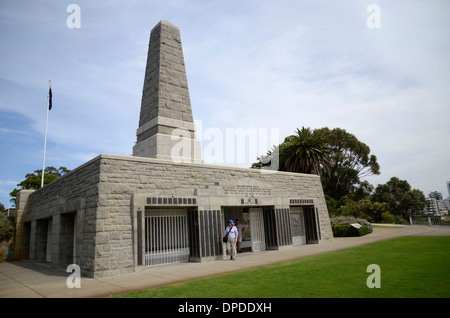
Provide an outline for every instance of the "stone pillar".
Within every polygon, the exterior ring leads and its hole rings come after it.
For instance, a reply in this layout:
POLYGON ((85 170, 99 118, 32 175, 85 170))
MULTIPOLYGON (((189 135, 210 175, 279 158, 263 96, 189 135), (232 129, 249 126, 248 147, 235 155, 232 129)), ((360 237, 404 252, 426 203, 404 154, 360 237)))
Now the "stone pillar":
POLYGON ((198 227, 200 235, 198 242, 200 246, 200 255, 202 260, 213 260, 218 258, 222 258, 223 253, 222 248, 222 244, 220 240, 222 236, 223 232, 223 225, 222 216, 220 208, 213 210, 198 210, 199 216, 199 227, 198 227))
POLYGON ((55 214, 52 218, 52 227, 51 236, 52 234, 51 243, 51 262, 52 266, 56 267, 62 264, 62 259, 63 251, 61 247, 62 239, 62 235, 66 234, 66 230, 62 225, 63 217, 59 214, 55 214))
POLYGON ((290 223, 290 214, 289 207, 275 207, 276 229, 278 240, 278 247, 287 246, 292 246, 292 237, 290 223))
POLYGON ((305 206, 304 209, 306 240, 307 244, 315 244, 319 243, 320 240, 319 223, 317 219, 317 211, 315 207, 313 206, 305 206))
POLYGON ((145 157, 168 160, 178 162, 201 163, 201 146, 199 141, 195 139, 195 127, 192 113, 179 28, 167 21, 162 20, 153 28, 151 32, 143 90, 139 126, 137 133, 137 141, 133 149, 133 156, 145 157))
POLYGON ((25 223, 30 221, 30 208, 28 199, 30 194, 34 192, 34 190, 22 190, 17 194, 16 201, 16 218, 15 216, 16 229, 14 241, 13 259, 29 259, 30 237, 30 223, 25 227, 25 223))
POLYGON ((269 250, 277 250, 279 246, 278 239, 277 230, 276 215, 276 211, 274 206, 263 207, 264 226, 266 243, 266 249, 269 250))
POLYGON ((37 233, 37 220, 32 220, 31 222, 30 231, 29 259, 35 261, 37 258, 37 233))

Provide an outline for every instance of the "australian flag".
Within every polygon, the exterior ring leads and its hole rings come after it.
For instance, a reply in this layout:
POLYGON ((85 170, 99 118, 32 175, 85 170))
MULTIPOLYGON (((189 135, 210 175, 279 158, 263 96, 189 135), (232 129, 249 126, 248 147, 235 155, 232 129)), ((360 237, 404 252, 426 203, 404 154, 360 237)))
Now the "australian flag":
POLYGON ((48 102, 49 106, 49 110, 53 109, 52 108, 52 91, 50 86, 49 91, 48 100, 49 98, 48 102))

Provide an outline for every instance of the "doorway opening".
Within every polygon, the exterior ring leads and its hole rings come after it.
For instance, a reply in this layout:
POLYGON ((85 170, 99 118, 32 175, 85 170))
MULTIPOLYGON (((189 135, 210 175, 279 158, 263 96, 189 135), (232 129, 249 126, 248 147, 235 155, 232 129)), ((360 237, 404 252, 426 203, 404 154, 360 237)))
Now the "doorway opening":
POLYGON ((243 226, 241 248, 241 252, 252 252, 266 250, 265 235, 265 229, 263 213, 263 209, 259 207, 223 207, 224 219, 224 225, 226 221, 231 219, 234 221, 239 218, 239 223, 243 226))
POLYGON ((77 224, 77 213, 65 213, 61 215, 60 232, 60 248, 59 254, 61 258, 61 262, 64 266, 77 263, 76 254, 76 246, 77 224))
POLYGON ((301 207, 291 207, 290 210, 290 221, 292 237, 292 241, 293 245, 307 244, 306 243, 305 225, 303 208, 301 207))

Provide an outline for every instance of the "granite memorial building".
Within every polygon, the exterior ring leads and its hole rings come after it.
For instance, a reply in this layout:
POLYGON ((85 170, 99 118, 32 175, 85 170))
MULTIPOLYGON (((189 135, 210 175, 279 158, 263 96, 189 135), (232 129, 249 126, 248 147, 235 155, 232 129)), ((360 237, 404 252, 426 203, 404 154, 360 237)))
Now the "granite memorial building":
POLYGON ((227 219, 239 218, 246 226, 242 248, 248 251, 276 250, 302 244, 316 244, 333 239, 328 213, 320 180, 317 175, 280 172, 265 173, 260 170, 202 164, 200 142, 196 139, 179 28, 162 19, 151 31, 137 137, 132 156, 102 154, 80 166, 64 176, 38 190, 22 190, 17 197, 16 235, 14 246, 14 258, 48 263, 53 267, 65 269, 69 264, 78 264, 84 277, 99 277, 113 275, 144 269, 149 266, 177 262, 198 262, 224 259, 224 250, 220 240, 227 219))

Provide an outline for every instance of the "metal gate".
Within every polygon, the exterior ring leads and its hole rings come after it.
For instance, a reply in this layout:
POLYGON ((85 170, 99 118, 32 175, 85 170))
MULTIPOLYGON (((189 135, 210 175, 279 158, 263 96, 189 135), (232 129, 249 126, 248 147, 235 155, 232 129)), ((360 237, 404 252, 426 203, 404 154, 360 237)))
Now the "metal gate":
POLYGON ((263 210, 262 208, 251 208, 249 212, 250 216, 250 225, 251 235, 252 247, 252 251, 261 251, 266 249, 264 225, 263 210))
POLYGON ((442 226, 450 226, 450 221, 446 220, 443 220, 440 216, 424 215, 412 215, 409 217, 410 225, 426 225, 431 226, 435 225, 442 226))
POLYGON ((304 244, 306 244, 304 217, 304 216, 302 207, 291 207, 290 210, 291 227, 292 237, 292 241, 293 245, 304 244))
POLYGON ((146 209, 145 214, 145 265, 148 266, 180 262, 185 262, 189 261, 189 248, 187 222, 187 210, 182 209, 146 209))

